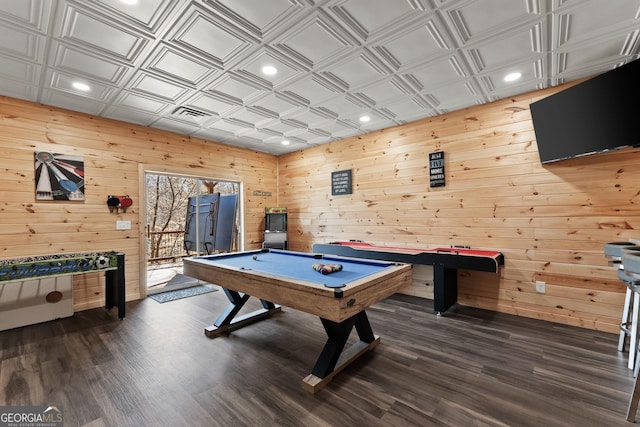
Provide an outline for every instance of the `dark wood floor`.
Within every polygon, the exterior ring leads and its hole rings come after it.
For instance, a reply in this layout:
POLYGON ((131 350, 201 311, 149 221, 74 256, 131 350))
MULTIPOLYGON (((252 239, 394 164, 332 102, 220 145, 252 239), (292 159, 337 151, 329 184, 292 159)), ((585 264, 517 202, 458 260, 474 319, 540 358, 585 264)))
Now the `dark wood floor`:
POLYGON ((308 374, 326 338, 318 318, 285 308, 282 314, 217 339, 207 339, 203 332, 227 303, 222 291, 162 304, 149 299, 127 304, 127 319, 118 321, 115 314, 99 309, 78 313, 71 318, 0 332, 0 405, 56 405, 64 410, 64 426, 519 426, 629 426, 624 419, 633 382, 632 373, 626 368, 625 355, 616 351, 617 336, 458 306, 441 318, 432 314, 432 301, 397 295, 367 310, 375 333, 381 336, 381 344, 340 374, 324 389, 314 396, 301 389, 301 379, 308 374))

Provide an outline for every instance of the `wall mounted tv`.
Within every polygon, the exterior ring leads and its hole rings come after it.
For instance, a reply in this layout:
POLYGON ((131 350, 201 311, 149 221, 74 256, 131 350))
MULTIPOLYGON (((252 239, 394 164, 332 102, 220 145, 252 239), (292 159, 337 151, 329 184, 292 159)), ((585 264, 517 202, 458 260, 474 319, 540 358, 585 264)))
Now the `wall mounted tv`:
POLYGON ((541 162, 546 163, 591 154, 599 153, 628 146, 640 146, 640 60, 636 60, 530 104, 530 108, 541 162))

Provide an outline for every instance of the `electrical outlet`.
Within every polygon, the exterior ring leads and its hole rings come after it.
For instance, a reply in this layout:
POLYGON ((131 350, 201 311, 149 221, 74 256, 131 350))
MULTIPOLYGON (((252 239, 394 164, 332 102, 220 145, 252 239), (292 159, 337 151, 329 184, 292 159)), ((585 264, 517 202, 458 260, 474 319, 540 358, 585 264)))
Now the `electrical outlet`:
POLYGON ((546 291, 546 283, 543 281, 536 281, 535 285, 537 294, 538 293, 545 293, 546 291))
POLYGON ((131 229, 131 221, 122 221, 118 220, 120 221, 116 221, 116 229, 119 230, 127 230, 131 229))

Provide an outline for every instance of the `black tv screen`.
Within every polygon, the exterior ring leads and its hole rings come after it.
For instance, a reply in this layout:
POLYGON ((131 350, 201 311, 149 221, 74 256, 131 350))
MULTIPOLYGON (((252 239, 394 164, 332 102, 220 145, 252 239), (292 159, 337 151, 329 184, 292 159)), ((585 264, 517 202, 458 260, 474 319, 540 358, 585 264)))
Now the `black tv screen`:
POLYGON ((541 162, 546 163, 640 144, 640 83, 640 59, 631 62, 531 104, 530 109, 541 162))

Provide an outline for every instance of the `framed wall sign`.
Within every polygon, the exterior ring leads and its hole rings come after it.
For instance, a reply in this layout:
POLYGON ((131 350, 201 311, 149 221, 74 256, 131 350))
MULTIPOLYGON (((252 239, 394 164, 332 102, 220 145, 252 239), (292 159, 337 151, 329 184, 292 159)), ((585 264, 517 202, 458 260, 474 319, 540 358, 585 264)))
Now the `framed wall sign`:
POLYGON ((445 159, 443 150, 438 152, 431 153, 429 154, 430 172, 430 187, 438 187, 445 186, 445 159))
POLYGON ((332 195, 343 195, 352 194, 352 170, 345 170, 341 171, 331 172, 331 183, 332 195))

